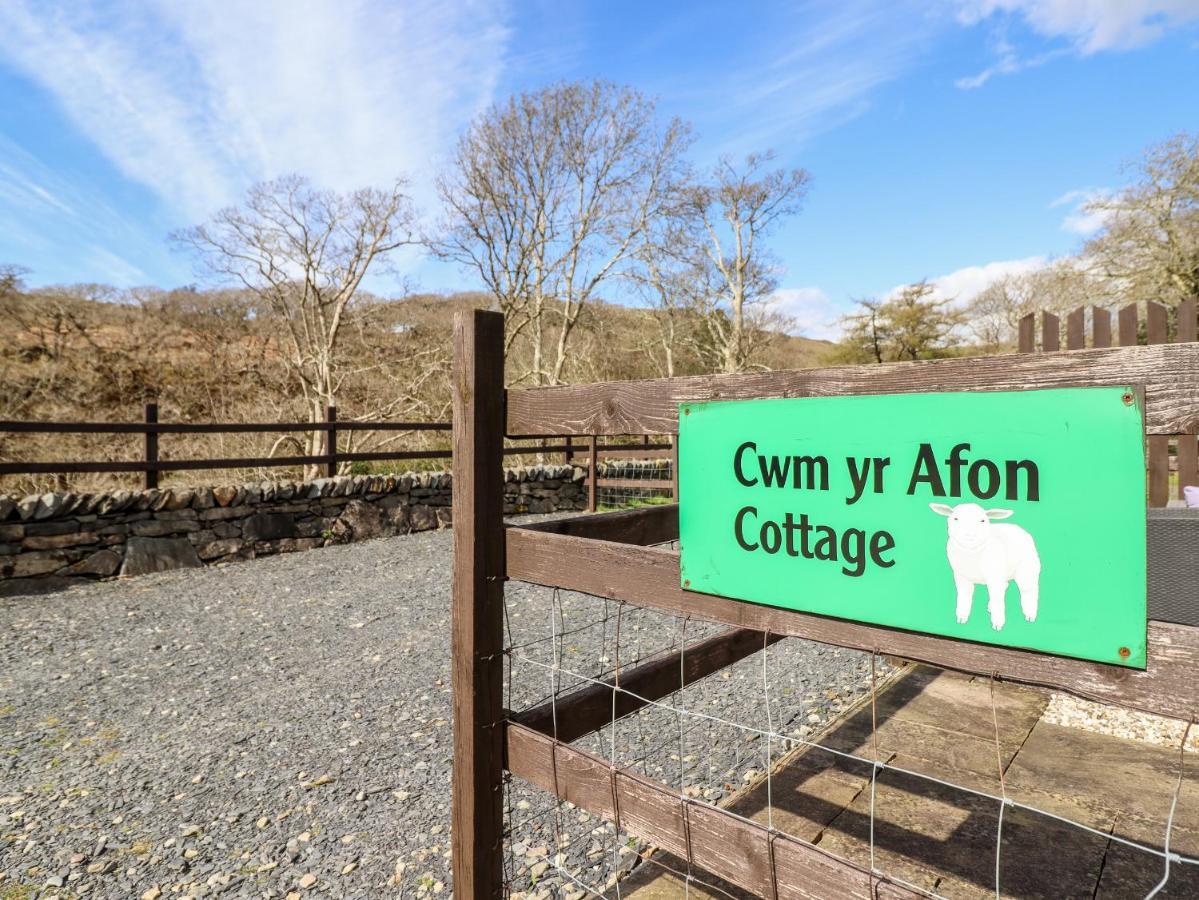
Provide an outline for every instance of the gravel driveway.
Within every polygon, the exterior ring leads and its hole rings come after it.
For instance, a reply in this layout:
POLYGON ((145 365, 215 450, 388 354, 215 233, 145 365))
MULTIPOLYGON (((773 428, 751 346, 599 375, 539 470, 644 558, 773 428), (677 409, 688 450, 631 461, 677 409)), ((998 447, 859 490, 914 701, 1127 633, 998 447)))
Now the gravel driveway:
MULTIPOLYGON (((445 530, 271 557, 252 562, 80 586, 51 595, 0 598, 0 898, 65 897, 412 897, 450 893, 448 855, 451 707, 448 661, 450 533, 445 530)), ((549 803, 545 795, 514 785, 508 798, 513 823, 509 869, 513 890, 580 895, 579 882, 602 887, 618 859, 626 866, 637 857, 624 839, 582 813, 549 803), (555 835, 571 830, 572 848, 556 857, 555 835)), ((612 611, 601 601, 512 584, 507 592, 513 643, 526 645, 514 667, 508 702, 517 709, 548 694, 552 673, 536 664, 558 655, 572 671, 600 675, 613 657, 612 611), (547 641, 553 608, 561 636, 547 641)), ((617 751, 623 759, 695 795, 715 800, 764 767, 766 748, 752 735, 691 719, 680 738, 677 716, 651 709, 618 728, 617 751)), ((870 662, 859 654, 791 640, 770 649, 771 722, 775 732, 806 733, 861 693, 870 662)), ((757 655, 686 691, 688 707, 764 726, 762 656, 757 655)), ((621 659, 626 666, 658 647, 708 634, 706 625, 627 611, 621 659)), ((586 746, 611 753, 602 733, 586 746)))

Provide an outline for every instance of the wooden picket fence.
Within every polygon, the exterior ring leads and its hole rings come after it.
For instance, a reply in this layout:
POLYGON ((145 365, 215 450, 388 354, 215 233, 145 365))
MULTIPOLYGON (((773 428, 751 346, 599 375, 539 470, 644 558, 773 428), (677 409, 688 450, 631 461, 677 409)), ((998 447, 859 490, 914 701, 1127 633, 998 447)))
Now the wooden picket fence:
MULTIPOLYGON (((1173 309, 1152 301, 1145 304, 1145 316, 1142 324, 1138 304, 1129 304, 1116 312, 1116 329, 1114 333, 1111 311, 1098 307, 1080 307, 1066 315, 1064 327, 1060 316, 1048 312, 1030 313, 1020 320, 1018 349, 1022 353, 1061 351, 1063 335, 1067 351, 1189 342, 1197 341, 1197 300, 1189 299, 1173 309)), ((1192 428, 1189 433, 1172 436, 1151 433, 1147 438, 1147 459, 1148 501, 1150 507, 1165 507, 1172 498, 1182 498, 1185 485, 1199 485, 1199 444, 1192 428)))

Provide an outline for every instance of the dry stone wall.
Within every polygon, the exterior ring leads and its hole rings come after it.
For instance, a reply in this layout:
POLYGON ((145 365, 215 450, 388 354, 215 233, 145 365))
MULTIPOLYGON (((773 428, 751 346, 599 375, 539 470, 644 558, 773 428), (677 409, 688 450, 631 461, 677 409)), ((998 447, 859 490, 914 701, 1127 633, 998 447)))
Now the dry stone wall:
MULTIPOLYGON (((298 483, 262 483, 201 489, 177 488, 97 494, 49 493, 20 498, 0 496, 0 579, 59 577, 105 578, 204 565, 442 527, 451 523, 451 475, 445 471, 396 475, 338 477, 298 483)), ((586 508, 585 470, 569 466, 540 466, 506 470, 505 513, 539 513, 586 508)))

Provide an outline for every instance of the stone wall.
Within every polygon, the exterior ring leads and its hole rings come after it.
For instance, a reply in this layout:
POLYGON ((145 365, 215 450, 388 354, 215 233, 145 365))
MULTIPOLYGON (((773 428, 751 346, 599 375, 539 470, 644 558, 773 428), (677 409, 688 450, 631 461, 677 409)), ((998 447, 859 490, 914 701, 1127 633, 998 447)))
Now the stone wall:
MULTIPOLYGON (((54 577, 109 577, 196 566, 443 527, 451 522, 451 474, 445 472, 327 478, 304 483, 274 482, 198 489, 184 488, 92 494, 50 493, 19 498, 0 496, 0 579, 54 577)), ((509 514, 585 509, 584 470, 569 466, 541 466, 506 470, 505 513, 509 514)))

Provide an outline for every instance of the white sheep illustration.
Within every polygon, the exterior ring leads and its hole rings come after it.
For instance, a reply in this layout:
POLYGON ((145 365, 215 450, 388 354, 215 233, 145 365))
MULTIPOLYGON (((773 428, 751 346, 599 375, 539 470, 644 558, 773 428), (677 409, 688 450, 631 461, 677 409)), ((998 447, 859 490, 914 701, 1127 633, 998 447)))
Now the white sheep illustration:
POLYGON ((1004 627, 1006 616, 1004 599, 1008 583, 1014 579, 1019 587, 1021 608, 1026 621, 1035 621, 1038 611, 1039 580, 1041 564, 1034 540, 1026 530, 1014 524, 992 524, 992 520, 1005 519, 1014 514, 1011 509, 986 509, 974 503, 962 503, 952 507, 946 504, 930 503, 930 509, 948 519, 947 556, 953 572, 957 593, 956 614, 958 623, 965 623, 970 615, 975 585, 986 584, 988 592, 988 609, 993 628, 998 631, 1004 627))

